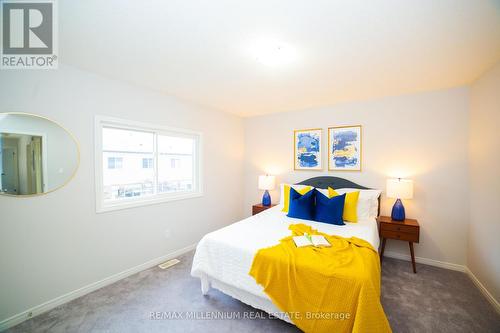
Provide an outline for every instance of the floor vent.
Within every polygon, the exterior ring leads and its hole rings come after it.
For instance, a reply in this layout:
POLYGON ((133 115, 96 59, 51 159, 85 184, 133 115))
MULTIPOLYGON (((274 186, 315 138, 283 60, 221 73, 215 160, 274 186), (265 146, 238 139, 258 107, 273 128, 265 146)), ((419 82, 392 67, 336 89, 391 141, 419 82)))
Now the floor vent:
POLYGON ((162 269, 166 269, 180 262, 178 259, 171 259, 173 260, 169 260, 159 265, 157 266, 162 269))

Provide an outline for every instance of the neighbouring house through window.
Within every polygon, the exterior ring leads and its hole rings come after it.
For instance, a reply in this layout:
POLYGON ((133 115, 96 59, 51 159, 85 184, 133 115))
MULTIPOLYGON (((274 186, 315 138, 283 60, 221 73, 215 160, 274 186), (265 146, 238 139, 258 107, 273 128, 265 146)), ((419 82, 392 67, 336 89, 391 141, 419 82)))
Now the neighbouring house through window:
POLYGON ((100 118, 96 122, 96 140, 97 144, 96 159, 101 161, 101 167, 96 166, 96 184, 98 200, 97 205, 99 211, 118 209, 123 207, 136 206, 153 202, 173 200, 201 195, 200 162, 199 153, 200 149, 201 133, 160 127, 113 119, 100 118))

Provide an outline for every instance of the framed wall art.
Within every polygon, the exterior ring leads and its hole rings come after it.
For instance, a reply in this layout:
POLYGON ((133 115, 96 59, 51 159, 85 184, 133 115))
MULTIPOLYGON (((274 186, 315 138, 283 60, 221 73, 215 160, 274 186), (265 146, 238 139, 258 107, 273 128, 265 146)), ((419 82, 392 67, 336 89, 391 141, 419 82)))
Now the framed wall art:
POLYGON ((294 130, 294 170, 322 170, 322 158, 321 145, 322 129, 314 129, 294 130))
POLYGON ((328 169, 331 171, 361 171, 362 153, 362 129, 361 125, 357 125, 351 126, 330 127, 328 130, 328 169))

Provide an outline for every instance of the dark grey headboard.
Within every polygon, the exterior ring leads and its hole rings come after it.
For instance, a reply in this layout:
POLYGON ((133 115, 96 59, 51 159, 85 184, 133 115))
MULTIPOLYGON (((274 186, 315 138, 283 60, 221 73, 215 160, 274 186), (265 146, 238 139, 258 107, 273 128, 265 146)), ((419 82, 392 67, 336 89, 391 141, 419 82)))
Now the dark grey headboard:
MULTIPOLYGON (((318 177, 314 177, 303 181, 296 184, 302 185, 306 185, 322 189, 327 189, 329 186, 335 189, 344 188, 366 189, 370 189, 370 188, 362 186, 346 179, 341 178, 332 176, 320 176, 318 177)), ((380 195, 378 201, 378 215, 380 215, 380 195)))
POLYGON ((368 188, 357 184, 353 182, 346 179, 330 176, 319 176, 321 177, 316 177, 308 179, 297 184, 302 185, 306 185, 318 188, 325 189, 331 187, 335 189, 344 188, 368 189, 368 188))

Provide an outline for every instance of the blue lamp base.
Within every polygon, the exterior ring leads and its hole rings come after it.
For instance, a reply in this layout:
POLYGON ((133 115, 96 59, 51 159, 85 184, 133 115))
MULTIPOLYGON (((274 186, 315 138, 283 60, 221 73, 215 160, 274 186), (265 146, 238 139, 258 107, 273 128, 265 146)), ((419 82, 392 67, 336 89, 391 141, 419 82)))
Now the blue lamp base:
POLYGON ((397 199, 393 206, 391 216, 392 220, 399 221, 404 221, 405 219, 405 210, 403 205, 401 199, 397 199))
POLYGON ((264 193, 262 200, 262 205, 265 206, 270 206, 271 204, 271 197, 268 190, 267 189, 264 193))

